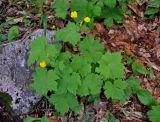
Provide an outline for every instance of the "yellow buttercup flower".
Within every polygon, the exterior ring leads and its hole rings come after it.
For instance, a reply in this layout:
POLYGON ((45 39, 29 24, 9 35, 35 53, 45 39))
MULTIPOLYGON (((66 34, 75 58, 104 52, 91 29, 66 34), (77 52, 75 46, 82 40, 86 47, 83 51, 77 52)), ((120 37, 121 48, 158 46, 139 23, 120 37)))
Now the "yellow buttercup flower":
POLYGON ((74 12, 71 12, 71 18, 77 18, 78 16, 77 12, 76 11, 72 11, 74 12))
POLYGON ((86 23, 90 22, 92 20, 88 17, 85 17, 84 20, 86 23))
POLYGON ((52 30, 56 29, 56 26, 54 24, 51 28, 52 30))
POLYGON ((45 68, 47 64, 46 63, 45 61, 41 61, 40 63, 40 67, 43 68, 45 68))

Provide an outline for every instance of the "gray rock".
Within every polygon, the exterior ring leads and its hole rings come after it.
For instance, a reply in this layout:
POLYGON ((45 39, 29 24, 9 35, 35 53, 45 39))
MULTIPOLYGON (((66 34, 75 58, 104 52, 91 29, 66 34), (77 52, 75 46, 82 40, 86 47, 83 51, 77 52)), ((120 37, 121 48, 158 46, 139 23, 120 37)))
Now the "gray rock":
MULTIPOLYGON (((43 35, 43 30, 41 29, 39 29, 35 31, 30 35, 26 38, 23 40, 19 40, 6 44, 0 46, 0 92, 4 92, 9 94, 12 98, 13 99, 11 107, 13 108, 14 112, 15 115, 26 113, 30 110, 33 105, 40 100, 40 96, 37 94, 29 90, 28 85, 32 82, 32 78, 31 75, 34 70, 34 67, 28 67, 27 65, 27 61, 29 49, 29 43, 35 39, 39 36, 43 35)), ((47 37, 49 42, 54 42, 53 38, 54 32, 52 31, 47 31, 47 37)))

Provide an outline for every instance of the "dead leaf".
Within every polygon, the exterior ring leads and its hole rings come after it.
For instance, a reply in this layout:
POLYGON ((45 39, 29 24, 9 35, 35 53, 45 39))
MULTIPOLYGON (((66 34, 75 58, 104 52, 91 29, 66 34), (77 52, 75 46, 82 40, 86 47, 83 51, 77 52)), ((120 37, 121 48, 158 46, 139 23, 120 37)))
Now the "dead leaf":
POLYGON ((102 33, 105 31, 104 25, 100 23, 95 23, 94 26, 97 31, 97 32, 102 33))
POLYGON ((158 48, 157 51, 156 55, 157 53, 157 59, 160 60, 160 48, 158 48))
POLYGON ((23 22, 23 18, 22 17, 14 19, 15 24, 16 23, 23 22))

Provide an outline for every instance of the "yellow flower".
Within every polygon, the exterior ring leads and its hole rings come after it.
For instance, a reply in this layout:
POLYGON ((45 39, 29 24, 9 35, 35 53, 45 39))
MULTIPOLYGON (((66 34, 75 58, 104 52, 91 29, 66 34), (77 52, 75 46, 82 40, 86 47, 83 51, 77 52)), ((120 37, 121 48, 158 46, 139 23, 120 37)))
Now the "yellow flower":
POLYGON ((56 29, 56 26, 54 24, 51 28, 52 30, 56 29))
POLYGON ((45 68, 47 64, 46 63, 45 61, 41 61, 40 63, 40 67, 45 68))
POLYGON ((76 11, 71 12, 71 16, 70 14, 71 18, 77 18, 77 16, 78 16, 76 11))
POLYGON ((86 23, 90 22, 91 19, 89 17, 85 17, 84 20, 86 23))

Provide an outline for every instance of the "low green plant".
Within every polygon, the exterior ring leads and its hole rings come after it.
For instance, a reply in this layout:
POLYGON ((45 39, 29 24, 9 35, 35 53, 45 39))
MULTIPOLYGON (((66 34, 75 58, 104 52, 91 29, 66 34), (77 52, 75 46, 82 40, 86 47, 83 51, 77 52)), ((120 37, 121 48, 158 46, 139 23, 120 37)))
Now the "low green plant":
POLYGON ((111 113, 107 112, 106 115, 107 122, 121 122, 119 120, 114 117, 111 113))
MULTIPOLYGON (((78 41, 75 41, 75 43, 69 42, 71 41, 65 38, 69 36, 65 34, 61 38, 63 42, 72 44, 79 45, 79 51, 76 55, 68 51, 61 52, 62 48, 58 42, 54 45, 48 44, 45 37, 39 38, 31 43, 30 48, 31 46, 31 51, 28 62, 29 65, 34 64, 36 61, 38 64, 44 61, 49 68, 48 70, 41 65, 39 65, 43 67, 36 68, 36 72, 33 75, 34 82, 30 87, 40 94, 46 96, 49 90, 55 93, 48 98, 50 102, 54 104, 57 111, 63 114, 67 113, 70 109, 76 112, 81 109, 80 102, 81 101, 77 101, 76 97, 79 96, 83 97, 84 96, 95 96, 99 95, 103 87, 103 83, 110 79, 118 83, 117 78, 121 81, 124 76, 124 67, 121 62, 121 58, 119 53, 104 52, 104 48, 102 44, 97 40, 93 39, 92 37, 88 36, 81 40, 78 37, 78 41), (112 68, 113 65, 117 66, 117 68, 112 68), (93 50, 96 51, 94 54, 93 50), (89 46, 90 43, 90 48, 89 46)), ((66 30, 69 31, 70 29, 67 24, 66 30)), ((56 32, 56 38, 58 33, 59 35, 59 31, 56 32)), ((77 30, 72 29, 73 33, 77 30)), ((119 101, 119 98, 115 99, 119 101)), ((77 38, 72 39, 77 40, 77 38)), ((69 23, 69 25, 71 24, 73 23, 69 23)), ((64 29, 61 30, 64 31, 64 29)))
POLYGON ((160 105, 156 105, 158 106, 152 106, 152 109, 151 110, 147 112, 148 118, 149 116, 150 121, 155 122, 159 122, 160 120, 160 105))
POLYGON ((28 117, 25 119, 24 118, 24 122, 52 122, 46 117, 38 118, 28 117))
POLYGON ((137 75, 140 74, 146 75, 150 72, 148 70, 143 67, 143 65, 137 62, 133 62, 132 65, 132 69, 134 73, 135 74, 137 75))
POLYGON ((55 0, 54 5, 53 3, 53 7, 55 10, 56 16, 62 18, 62 19, 66 19, 68 16, 69 15, 67 10, 70 9, 71 12, 75 11, 78 13, 78 17, 75 18, 75 21, 78 23, 83 22, 84 18, 87 17, 91 18, 91 22, 87 25, 91 28, 95 20, 104 20, 104 23, 109 27, 111 27, 115 21, 115 23, 122 23, 123 19, 123 13, 127 12, 128 10, 126 4, 129 1, 123 0, 118 0, 120 1, 112 0, 73 0, 69 2, 68 0, 55 0))
POLYGON ((159 14, 160 12, 160 8, 159 10, 160 6, 160 1, 158 0, 151 0, 149 3, 148 7, 145 11, 145 14, 150 16, 150 18, 153 18, 155 14, 159 14))
POLYGON ((14 39, 19 36, 19 30, 17 26, 14 26, 10 28, 8 32, 8 40, 10 41, 14 39))
POLYGON ((0 34, 0 42, 3 41, 7 40, 7 35, 5 34, 0 34))
POLYGON ((156 105, 155 99, 152 96, 148 91, 141 89, 140 85, 140 81, 135 79, 132 77, 125 81, 124 72, 124 66, 121 60, 120 54, 116 52, 112 53, 108 51, 106 52, 103 46, 99 41, 94 39, 93 37, 87 36, 82 39, 81 40, 79 35, 70 40, 69 37, 72 36, 65 33, 71 29, 69 26, 73 25, 72 33, 77 33, 79 26, 74 25, 73 23, 69 23, 64 29, 58 30, 55 36, 57 39, 56 45, 48 44, 45 37, 40 37, 38 38, 30 44, 31 52, 28 60, 28 64, 31 65, 37 63, 41 67, 37 67, 33 75, 34 82, 31 84, 31 88, 43 96, 46 96, 50 102, 54 104, 57 111, 64 115, 66 113, 71 110, 77 113, 81 110, 81 101, 77 101, 77 96, 81 97, 98 96, 103 88, 104 93, 107 98, 112 100, 113 102, 120 101, 123 103, 127 100, 132 93, 137 94, 141 102, 145 105, 156 105), (73 53, 67 50, 63 50, 62 44, 65 45, 70 44, 73 48, 78 46, 78 53, 73 53), (53 94, 48 98, 47 94, 50 90, 53 94))
POLYGON ((15 38, 19 35, 19 30, 17 26, 14 26, 16 23, 14 20, 14 18, 8 17, 5 22, 1 23, 0 26, 0 31, 3 29, 4 25, 9 24, 7 25, 12 25, 13 27, 10 28, 8 32, 8 34, 0 34, 0 41, 8 41, 6 40, 10 41, 15 38))
MULTIPOLYGON (((28 61, 29 66, 36 64, 36 69, 32 76, 34 81, 30 86, 31 89, 37 92, 42 96, 45 96, 55 107, 56 111, 63 115, 72 110, 75 114, 81 111, 83 104, 82 99, 83 97, 90 98, 94 98, 98 100, 99 94, 103 92, 107 99, 111 99, 114 104, 117 100, 123 103, 128 100, 131 94, 137 94, 139 100, 143 104, 149 107, 156 106, 159 104, 151 94, 149 91, 145 90, 140 87, 140 80, 136 79, 133 77, 126 79, 124 70, 125 70, 124 63, 123 65, 120 53, 107 51, 104 47, 100 42, 100 41, 90 36, 81 37, 80 33, 84 28, 82 27, 91 28, 94 22, 101 19, 105 21, 110 21, 106 24, 112 25, 114 21, 118 23, 121 21, 121 16, 123 12, 120 11, 121 15, 117 13, 121 6, 118 5, 116 0, 111 1, 107 0, 73 0, 69 2, 65 0, 55 0, 54 5, 56 16, 61 18, 66 19, 69 15, 67 10, 70 9, 70 15, 73 20, 67 24, 65 28, 57 30, 55 36, 56 41, 53 46, 53 44, 49 44, 45 36, 39 37, 30 44, 30 49, 31 49, 28 61), (52 92, 50 96, 47 95, 48 91, 52 92), (109 11, 113 14, 107 13, 104 13, 109 11)), ((140 74, 145 75, 149 72, 141 65, 127 58, 127 59, 132 65, 132 69, 135 74, 140 74)), ((148 117, 155 112, 153 107, 153 110, 149 111, 148 117)), ((150 118, 150 119, 154 122, 154 118, 150 118)), ((121 4, 125 2, 126 1, 121 1, 121 4)), ((120 0, 118 2, 120 5, 120 0)))

